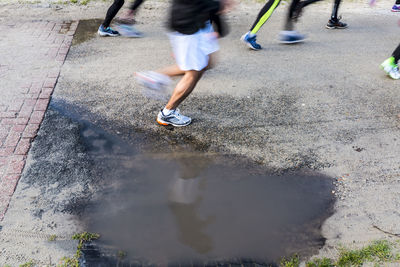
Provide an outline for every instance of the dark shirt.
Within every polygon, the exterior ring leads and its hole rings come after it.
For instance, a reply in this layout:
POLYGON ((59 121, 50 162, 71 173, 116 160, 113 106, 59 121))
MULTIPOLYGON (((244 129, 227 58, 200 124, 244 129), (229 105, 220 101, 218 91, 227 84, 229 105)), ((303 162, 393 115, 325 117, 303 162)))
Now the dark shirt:
POLYGON ((184 34, 190 35, 195 33, 206 26, 206 22, 212 19, 219 18, 217 13, 220 11, 220 2, 213 0, 173 0, 170 13, 169 24, 169 28, 174 31, 184 34))

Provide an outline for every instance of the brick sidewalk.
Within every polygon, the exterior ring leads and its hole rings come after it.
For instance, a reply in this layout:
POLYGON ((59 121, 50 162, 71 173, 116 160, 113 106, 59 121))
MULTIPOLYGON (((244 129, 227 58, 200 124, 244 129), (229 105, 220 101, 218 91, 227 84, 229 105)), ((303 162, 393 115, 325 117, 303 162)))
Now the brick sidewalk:
POLYGON ((31 143, 35 137, 42 121, 55 86, 62 66, 69 50, 78 22, 55 22, 42 21, 20 24, 9 24, 5 26, 13 32, 15 39, 10 38, 1 46, 15 55, 10 56, 8 62, 6 57, 0 61, 0 73, 2 102, 0 100, 0 222, 4 217, 5 213, 23 171, 28 151, 31 143), (26 69, 22 68, 25 62, 26 69), (17 75, 17 80, 12 80, 17 75), (24 42, 19 42, 20 38, 24 42))

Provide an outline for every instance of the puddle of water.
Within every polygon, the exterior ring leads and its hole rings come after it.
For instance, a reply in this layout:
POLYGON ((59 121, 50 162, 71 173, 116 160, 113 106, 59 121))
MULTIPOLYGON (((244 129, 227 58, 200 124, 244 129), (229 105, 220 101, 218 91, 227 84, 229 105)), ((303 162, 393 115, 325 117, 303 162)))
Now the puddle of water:
POLYGON ((102 24, 103 20, 101 19, 89 19, 87 20, 80 20, 72 41, 72 45, 74 46, 80 44, 89 40, 95 37, 97 33, 98 27, 102 24))
POLYGON ((126 253, 124 263, 142 265, 152 264, 164 266, 174 264, 185 266, 210 265, 247 262, 265 264, 276 262, 279 258, 293 254, 310 255, 325 243, 320 231, 320 227, 325 219, 332 214, 334 200, 331 192, 333 188, 332 180, 313 171, 305 170, 283 175, 274 175, 254 164, 248 164, 238 157, 213 154, 190 149, 190 145, 174 153, 166 144, 164 150, 155 150, 150 148, 158 142, 145 140, 142 134, 138 134, 128 129, 129 135, 115 135, 104 130, 99 122, 95 125, 84 119, 83 112, 74 112, 58 105, 58 110, 81 123, 81 137, 89 157, 95 162, 94 171, 103 182, 102 188, 86 205, 83 213, 79 218, 89 231, 99 233, 102 238, 84 249, 86 266, 109 266, 122 263, 117 256, 119 250, 126 253), (145 149, 139 145, 143 142, 148 142, 145 149))

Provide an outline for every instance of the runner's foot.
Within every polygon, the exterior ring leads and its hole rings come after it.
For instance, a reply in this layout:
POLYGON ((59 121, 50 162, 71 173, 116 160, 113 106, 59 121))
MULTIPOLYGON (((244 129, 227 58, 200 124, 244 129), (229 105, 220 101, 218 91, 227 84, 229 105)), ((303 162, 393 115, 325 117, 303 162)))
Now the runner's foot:
POLYGON ((124 24, 120 24, 116 26, 118 30, 118 31, 122 36, 132 38, 139 38, 143 37, 143 34, 139 31, 132 25, 124 24))
POLYGON ((261 49, 261 45, 259 45, 256 41, 256 35, 251 36, 251 33, 249 32, 245 34, 240 39, 249 47, 254 50, 259 50, 261 49))
POLYGON ((386 60, 380 65, 380 68, 384 70, 388 76, 394 79, 400 79, 400 74, 398 65, 395 62, 394 57, 391 57, 386 60))
POLYGON ((102 26, 101 24, 98 30, 98 33, 99 35, 104 37, 105 36, 110 36, 112 37, 119 36, 119 32, 114 30, 110 27, 104 28, 103 24, 102 26))
POLYGON ((147 71, 145 72, 136 72, 135 75, 138 82, 143 85, 152 89, 158 90, 169 85, 171 81, 169 77, 163 74, 157 72, 151 71, 147 71))
POLYGON ((394 12, 400 12, 400 5, 395 4, 392 8, 391 11, 394 12))
POLYGON ((305 38, 305 36, 301 34, 296 31, 281 31, 279 35, 279 39, 280 43, 287 44, 292 44, 296 43, 303 42, 305 38))
POLYGON ((143 86, 142 91, 143 95, 149 98, 159 100, 166 100, 171 92, 170 87, 171 79, 167 76, 157 72, 151 71, 144 72, 136 72, 135 75, 137 82, 143 86))
POLYGON ((166 115, 162 112, 164 111, 162 109, 158 114, 157 118, 157 122, 161 125, 172 125, 178 127, 186 126, 190 124, 192 120, 191 118, 180 114, 179 111, 179 109, 174 109, 176 110, 172 110, 170 114, 166 115))
POLYGON ((326 27, 328 29, 344 29, 348 27, 348 25, 347 24, 340 21, 340 18, 336 18, 338 19, 330 19, 327 24, 326 27))

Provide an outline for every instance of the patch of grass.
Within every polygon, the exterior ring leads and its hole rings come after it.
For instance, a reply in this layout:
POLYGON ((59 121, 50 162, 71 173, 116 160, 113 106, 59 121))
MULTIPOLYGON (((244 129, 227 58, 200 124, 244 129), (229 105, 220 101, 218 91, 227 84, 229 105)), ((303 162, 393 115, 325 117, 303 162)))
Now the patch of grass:
POLYGON ((392 250, 389 242, 384 240, 375 241, 366 247, 356 250, 351 250, 344 248, 340 248, 339 258, 337 262, 337 266, 361 266, 365 262, 373 262, 378 261, 383 262, 388 261, 394 258, 391 251, 392 250))
POLYGON ((320 258, 313 259, 313 260, 306 263, 306 267, 334 267, 333 261, 331 259, 327 258, 323 257, 325 258, 319 259, 320 258))
POLYGON ((289 259, 283 258, 281 259, 280 264, 281 267, 298 267, 300 265, 300 261, 299 256, 295 254, 290 258, 289 259))
POLYGON ((31 259, 30 261, 23 264, 19 265, 19 267, 33 267, 34 265, 34 263, 31 259))
POLYGON ((56 240, 57 238, 58 237, 54 234, 50 236, 49 235, 48 241, 50 241, 51 242, 56 240))
POLYGON ((73 258, 63 257, 61 260, 61 262, 59 266, 60 267, 80 267, 79 264, 79 260, 74 257, 73 258))
POLYGON ((332 267, 336 266, 338 267, 361 266, 367 262, 374 263, 379 266, 378 262, 379 263, 386 262, 396 262, 400 261, 399 254, 393 255, 392 248, 393 244, 388 241, 384 240, 377 240, 379 241, 374 241, 369 245, 360 249, 349 249, 342 246, 339 250, 339 258, 335 261, 328 258, 316 258, 306 263, 306 267, 332 267))
POLYGON ((122 260, 123 259, 126 257, 127 253, 125 251, 121 251, 121 250, 117 252, 117 255, 118 259, 122 260))
POLYGON ((84 232, 82 233, 76 234, 72 236, 73 241, 74 240, 78 240, 79 241, 75 255, 71 258, 65 257, 61 259, 61 264, 58 266, 63 267, 79 267, 79 258, 81 257, 82 253, 82 249, 84 244, 93 240, 99 239, 100 235, 96 233, 92 233, 84 232))
POLYGON ((68 0, 57 0, 59 1, 55 2, 55 4, 62 5, 66 5, 70 3, 70 1, 68 0))

